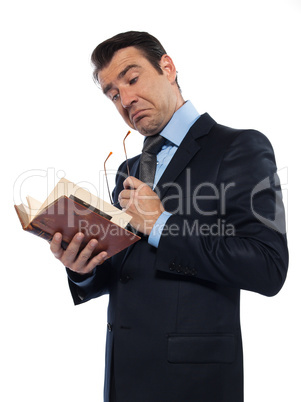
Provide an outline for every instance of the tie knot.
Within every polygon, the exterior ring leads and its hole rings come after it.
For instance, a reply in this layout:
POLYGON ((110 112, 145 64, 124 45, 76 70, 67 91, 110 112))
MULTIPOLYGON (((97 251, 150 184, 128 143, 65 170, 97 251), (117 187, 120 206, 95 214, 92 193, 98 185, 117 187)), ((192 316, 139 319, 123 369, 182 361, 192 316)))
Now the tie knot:
POLYGON ((150 154, 156 155, 159 152, 163 145, 165 141, 165 138, 158 134, 157 135, 145 137, 147 138, 145 139, 142 151, 143 153, 146 152, 150 154))

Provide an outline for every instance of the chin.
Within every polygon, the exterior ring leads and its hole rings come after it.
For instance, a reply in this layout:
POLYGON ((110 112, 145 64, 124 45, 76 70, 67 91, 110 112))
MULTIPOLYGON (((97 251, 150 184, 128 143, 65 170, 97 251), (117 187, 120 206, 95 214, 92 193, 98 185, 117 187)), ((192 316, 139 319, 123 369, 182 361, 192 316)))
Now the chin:
POLYGON ((137 124, 136 129, 139 133, 145 136, 151 136, 157 134, 161 131, 158 127, 157 125, 147 124, 141 125, 137 124))
POLYGON ((142 129, 137 129, 138 132, 143 135, 146 136, 146 137, 155 135, 159 133, 159 131, 157 130, 152 130, 141 128, 142 129))

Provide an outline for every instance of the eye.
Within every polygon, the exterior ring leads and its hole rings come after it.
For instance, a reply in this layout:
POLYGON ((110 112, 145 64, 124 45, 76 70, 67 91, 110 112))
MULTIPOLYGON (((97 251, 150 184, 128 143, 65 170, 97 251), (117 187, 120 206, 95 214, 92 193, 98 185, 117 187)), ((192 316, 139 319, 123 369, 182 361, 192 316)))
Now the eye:
POLYGON ((115 102, 119 99, 119 93, 116 94, 111 97, 111 99, 114 103, 115 102))
POLYGON ((138 77, 136 77, 134 78, 129 81, 130 85, 131 85, 135 84, 138 80, 138 77))

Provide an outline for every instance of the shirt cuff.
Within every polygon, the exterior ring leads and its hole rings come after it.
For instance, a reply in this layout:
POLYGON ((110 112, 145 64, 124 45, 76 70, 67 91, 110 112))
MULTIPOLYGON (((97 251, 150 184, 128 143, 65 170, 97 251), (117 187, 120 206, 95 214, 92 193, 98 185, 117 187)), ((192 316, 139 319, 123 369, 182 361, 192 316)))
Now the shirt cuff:
POLYGON ((94 270, 87 274, 79 274, 71 270, 67 267, 66 268, 67 274, 69 279, 76 285, 80 287, 82 287, 88 285, 93 279, 96 269, 95 267, 94 270))
POLYGON ((159 217, 155 223, 149 236, 148 241, 149 244, 157 248, 158 248, 159 243, 163 229, 167 221, 172 214, 168 212, 164 211, 159 217))

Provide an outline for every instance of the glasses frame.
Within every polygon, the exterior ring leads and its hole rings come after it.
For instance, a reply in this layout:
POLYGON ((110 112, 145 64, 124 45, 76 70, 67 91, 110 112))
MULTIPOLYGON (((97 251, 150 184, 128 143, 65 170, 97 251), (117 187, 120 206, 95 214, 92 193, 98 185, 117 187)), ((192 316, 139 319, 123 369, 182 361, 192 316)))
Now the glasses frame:
MULTIPOLYGON (((113 153, 114 152, 110 152, 104 162, 104 169, 106 181, 107 187, 108 192, 111 204, 114 205, 111 194, 109 186, 107 172, 106 167, 106 163, 109 158, 113 153)), ((128 137, 131 132, 132 131, 128 131, 126 135, 123 140, 123 143, 124 151, 126 159, 127 171, 128 176, 130 176, 130 172, 129 167, 127 153, 125 143, 126 138, 128 137)))

